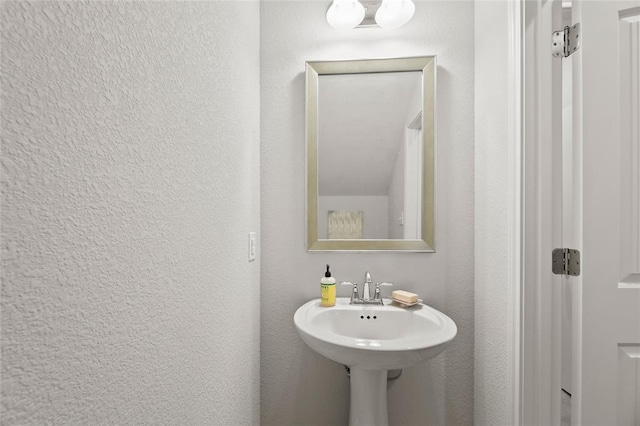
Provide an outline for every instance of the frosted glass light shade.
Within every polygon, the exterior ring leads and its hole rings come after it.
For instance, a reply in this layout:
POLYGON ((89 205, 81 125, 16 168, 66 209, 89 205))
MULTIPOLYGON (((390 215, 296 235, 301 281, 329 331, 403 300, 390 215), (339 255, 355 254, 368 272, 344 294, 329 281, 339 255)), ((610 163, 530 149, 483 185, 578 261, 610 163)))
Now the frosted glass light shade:
POLYGON ((328 10, 326 15, 327 21, 332 27, 339 29, 350 29, 355 27, 361 23, 365 15, 365 10, 363 5, 357 0, 334 0, 333 3, 328 10))
POLYGON ((376 23, 381 27, 386 28, 397 28, 407 23, 413 16, 415 12, 415 5, 412 0, 383 0, 383 1, 375 16, 376 23))

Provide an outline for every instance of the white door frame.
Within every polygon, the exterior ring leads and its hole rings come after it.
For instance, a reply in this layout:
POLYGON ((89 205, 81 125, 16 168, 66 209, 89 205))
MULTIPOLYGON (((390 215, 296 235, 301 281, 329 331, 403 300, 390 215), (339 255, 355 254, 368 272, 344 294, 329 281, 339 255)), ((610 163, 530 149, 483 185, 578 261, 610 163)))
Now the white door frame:
POLYGON ((523 148, 524 144, 523 123, 524 110, 523 97, 524 34, 523 29, 524 18, 523 1, 513 0, 509 2, 508 15, 509 22, 508 95, 508 135, 512 142, 508 153, 509 167, 509 182, 508 207, 509 211, 508 236, 508 281, 514 285, 508 286, 508 304, 507 311, 508 319, 509 377, 510 397, 508 413, 511 425, 522 425, 522 388, 523 382, 522 343, 522 299, 524 279, 522 266, 524 262, 523 237, 523 148))
POLYGON ((561 243, 561 211, 553 211, 553 202, 560 202, 561 190, 552 182, 561 166, 561 145, 556 137, 561 134, 561 121, 547 107, 555 96, 561 96, 561 91, 550 78, 551 69, 555 66, 551 54, 551 33, 561 25, 560 3, 539 1, 509 0, 510 35, 509 63, 509 120, 508 129, 511 141, 509 154, 510 180, 509 203, 509 282, 508 307, 509 329, 509 384, 510 388, 509 417, 512 425, 555 425, 560 423, 560 282, 551 272, 551 249, 561 243), (558 23, 548 19, 556 14, 558 23), (550 13, 552 7, 558 8, 556 13, 550 13))

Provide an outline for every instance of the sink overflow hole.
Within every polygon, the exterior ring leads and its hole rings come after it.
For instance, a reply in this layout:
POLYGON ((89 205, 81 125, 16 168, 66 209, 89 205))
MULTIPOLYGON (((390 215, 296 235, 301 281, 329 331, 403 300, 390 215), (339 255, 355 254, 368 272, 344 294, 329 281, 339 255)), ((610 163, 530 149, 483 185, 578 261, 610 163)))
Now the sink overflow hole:
MULTIPOLYGON (((364 315, 361 315, 360 318, 363 319, 365 318, 364 315)), ((366 319, 370 319, 372 318, 371 316, 367 316, 366 319)), ((373 316, 373 319, 377 319, 377 316, 373 316)))

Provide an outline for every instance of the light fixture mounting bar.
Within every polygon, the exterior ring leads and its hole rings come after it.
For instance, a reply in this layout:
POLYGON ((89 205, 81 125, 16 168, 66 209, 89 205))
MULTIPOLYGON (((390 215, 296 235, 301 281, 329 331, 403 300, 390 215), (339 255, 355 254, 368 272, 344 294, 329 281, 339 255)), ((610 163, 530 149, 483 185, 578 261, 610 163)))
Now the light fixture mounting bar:
POLYGON ((382 0, 358 0, 364 6, 365 10, 365 16, 363 20, 356 28, 368 27, 377 26, 375 19, 375 15, 382 3, 382 0))

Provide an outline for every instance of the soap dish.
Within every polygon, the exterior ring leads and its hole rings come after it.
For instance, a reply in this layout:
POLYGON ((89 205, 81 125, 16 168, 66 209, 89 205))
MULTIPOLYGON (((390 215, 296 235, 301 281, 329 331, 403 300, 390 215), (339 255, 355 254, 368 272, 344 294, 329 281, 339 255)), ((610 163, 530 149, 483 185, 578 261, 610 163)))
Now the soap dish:
POLYGON ((401 307, 405 308, 410 307, 423 302, 423 300, 418 298, 416 302, 411 302, 411 303, 399 300, 399 299, 392 298, 393 303, 394 302, 401 307))

